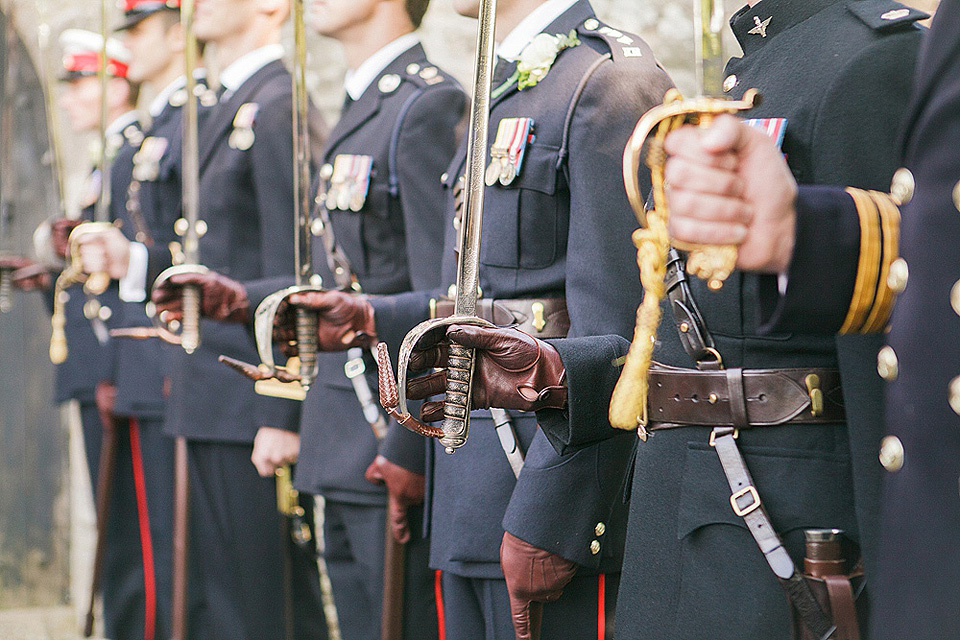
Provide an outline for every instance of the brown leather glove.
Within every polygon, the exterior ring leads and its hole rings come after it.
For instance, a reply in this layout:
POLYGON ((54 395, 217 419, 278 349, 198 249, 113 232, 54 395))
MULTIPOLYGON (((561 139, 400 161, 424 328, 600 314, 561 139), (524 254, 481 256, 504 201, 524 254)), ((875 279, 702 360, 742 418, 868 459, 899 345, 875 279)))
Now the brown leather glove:
POLYGON ((68 241, 71 231, 85 221, 81 219, 75 219, 59 218, 51 223, 51 239, 55 254, 65 260, 68 250, 68 241))
POLYGON ((18 289, 25 291, 50 288, 51 276, 47 268, 34 261, 22 256, 10 255, 8 256, 0 257, 0 269, 9 270, 12 284, 18 289))
POLYGON ((187 285, 197 285, 201 291, 201 316, 222 322, 240 324, 248 322, 251 318, 250 304, 245 287, 239 282, 212 271, 204 273, 189 273, 173 275, 153 291, 151 298, 159 313, 164 313, 165 321, 182 320, 182 286, 187 285))
POLYGON ((103 429, 112 429, 114 426, 114 409, 116 401, 117 389, 115 385, 106 381, 99 381, 95 388, 95 400, 103 429))
POLYGON ((274 332, 274 340, 283 350, 288 357, 297 355, 296 341, 296 329, 295 308, 301 308, 316 312, 318 316, 318 350, 323 351, 342 351, 354 347, 368 348, 376 342, 376 331, 373 307, 364 297, 354 294, 341 291, 312 291, 291 295, 278 310, 275 317, 274 332))
POLYGON ((394 539, 401 544, 407 543, 411 536, 407 519, 407 511, 409 507, 423 504, 425 491, 425 477, 393 463, 381 455, 377 455, 364 474, 368 482, 377 485, 386 484, 388 495, 388 509, 389 525, 394 539))
MULTIPOLYGON (((446 339, 476 350, 476 361, 472 395, 473 408, 480 409, 492 407, 530 411, 548 408, 562 409, 566 406, 567 394, 564 366, 559 354, 553 346, 514 328, 494 328, 465 325, 451 325, 446 332, 446 339)), ((410 371, 422 371, 434 367, 445 367, 447 363, 446 340, 441 332, 427 333, 416 346, 410 360, 410 371)), ((425 376, 407 380, 407 396, 411 399, 420 399, 444 392, 446 381, 445 370, 425 376)), ((421 418, 425 421, 442 420, 442 402, 426 402, 421 409, 421 418)))
POLYGON ((505 531, 500 550, 501 566, 506 580, 511 606, 511 611, 517 640, 539 640, 541 608, 538 603, 555 601, 559 599, 565 586, 570 582, 577 569, 576 563, 553 553, 537 548, 505 531))

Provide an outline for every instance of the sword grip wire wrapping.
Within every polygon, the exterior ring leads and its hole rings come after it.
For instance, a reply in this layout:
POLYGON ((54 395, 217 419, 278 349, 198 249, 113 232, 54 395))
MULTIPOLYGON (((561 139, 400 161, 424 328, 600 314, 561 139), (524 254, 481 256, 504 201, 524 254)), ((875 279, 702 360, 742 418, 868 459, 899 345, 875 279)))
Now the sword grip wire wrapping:
POLYGON ((444 416, 442 427, 444 434, 440 439, 440 443, 450 451, 463 445, 468 437, 468 423, 465 417, 469 414, 471 401, 471 384, 475 360, 475 350, 451 342, 449 348, 444 416))
POLYGON ((12 270, 7 268, 0 268, 0 313, 7 313, 12 309, 13 305, 12 270))
POLYGON ((181 337, 181 344, 184 350, 188 353, 193 353, 199 345, 200 341, 200 330, 199 326, 200 318, 200 299, 201 293, 199 287, 195 285, 185 285, 182 292, 183 298, 183 315, 181 337))
POLYGON ((318 317, 315 312, 301 308, 296 308, 296 325, 297 349, 300 360, 300 383, 307 390, 316 377, 318 345, 318 317))

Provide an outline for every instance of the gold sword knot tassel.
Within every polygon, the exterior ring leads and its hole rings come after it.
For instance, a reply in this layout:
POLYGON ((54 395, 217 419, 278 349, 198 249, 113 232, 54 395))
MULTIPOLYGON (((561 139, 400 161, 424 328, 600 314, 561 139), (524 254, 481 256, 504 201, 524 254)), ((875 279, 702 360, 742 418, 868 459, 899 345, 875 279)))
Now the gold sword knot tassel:
MULTIPOLYGON (((612 427, 628 430, 638 429, 638 436, 645 441, 647 437, 648 409, 648 374, 652 361, 657 331, 661 318, 661 302, 664 298, 667 256, 670 245, 668 229, 669 211, 664 182, 664 174, 667 157, 664 148, 665 139, 671 132, 688 123, 708 127, 716 115, 750 109, 759 102, 759 94, 754 90, 748 91, 741 102, 706 98, 685 101, 675 89, 665 95, 664 103, 648 111, 638 123, 624 152, 624 176, 628 197, 641 226, 633 235, 644 296, 638 309, 634 337, 610 403, 609 416, 612 427), (646 163, 650 170, 653 194, 654 208, 647 212, 637 176, 644 143, 654 129, 656 133, 647 145, 646 163)), ((688 252, 687 271, 706 281, 711 289, 718 290, 735 267, 738 253, 736 246, 705 246, 674 243, 675 248, 688 252)))

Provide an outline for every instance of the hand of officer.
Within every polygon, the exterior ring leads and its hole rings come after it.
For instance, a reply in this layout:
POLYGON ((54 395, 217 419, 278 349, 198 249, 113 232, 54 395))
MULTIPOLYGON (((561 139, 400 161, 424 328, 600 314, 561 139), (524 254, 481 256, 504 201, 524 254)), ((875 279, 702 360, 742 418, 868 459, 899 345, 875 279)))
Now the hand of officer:
POLYGON ((9 270, 12 284, 18 289, 25 291, 50 288, 51 277, 47 268, 34 261, 22 256, 13 255, 0 257, 0 269, 9 270))
POLYGON ((669 231, 673 239, 696 244, 739 244, 738 269, 781 273, 786 271, 791 260, 795 237, 797 185, 781 153, 766 134, 744 124, 734 116, 722 115, 708 129, 686 126, 670 134, 664 143, 669 157, 665 172, 670 211, 669 231))
POLYGON ((395 540, 402 544, 408 543, 411 536, 407 516, 408 507, 423 504, 425 491, 425 476, 415 473, 395 464, 381 455, 377 455, 374 461, 370 464, 365 473, 367 481, 376 485, 386 484, 388 495, 388 513, 389 521, 388 525, 395 540))
POLYGON ((71 231, 85 221, 78 219, 74 219, 60 218, 50 223, 50 240, 53 246, 54 253, 61 259, 65 259, 68 251, 68 241, 71 231))
MULTIPOLYGON (((410 359, 410 370, 416 372, 447 365, 447 340, 476 349, 476 360, 472 395, 473 409, 494 407, 530 411, 546 408, 562 409, 566 405, 567 395, 564 366, 559 354, 553 346, 514 328, 494 328, 465 325, 451 325, 444 336, 441 332, 427 333, 415 347, 410 359)), ((420 399, 445 392, 446 374, 444 370, 421 377, 411 378, 407 380, 407 396, 411 399, 420 399)), ((421 418, 426 422, 442 419, 443 402, 426 402, 421 409, 421 418)))
POLYGON ((107 273, 112 279, 119 280, 125 276, 129 267, 130 255, 130 242, 117 227, 110 227, 102 230, 84 233, 78 241, 83 270, 89 274, 103 272, 107 273))
POLYGON ((241 324, 249 321, 251 316, 249 299, 245 287, 241 283, 212 271, 202 273, 188 273, 173 275, 153 291, 151 298, 159 313, 163 313, 166 321, 181 320, 183 316, 182 303, 182 286, 187 285, 197 285, 201 292, 201 316, 222 322, 241 324))
POLYGON ((561 597, 563 589, 571 580, 577 569, 576 563, 553 553, 537 548, 505 531, 500 550, 501 565, 506 581, 511 605, 511 609, 517 640, 538 640, 539 635, 541 608, 538 603, 555 601, 561 597))
POLYGON ((341 351, 354 347, 368 348, 377 342, 373 307, 365 298, 358 295, 339 291, 325 291, 323 292, 306 292, 291 295, 278 311, 275 318, 274 341, 279 344, 287 356, 297 355, 296 341, 296 321, 295 308, 301 308, 318 313, 318 350, 323 351, 341 351))
POLYGON ((265 426, 260 427, 255 437, 251 460, 262 478, 273 477, 277 468, 286 465, 296 463, 299 455, 300 447, 300 437, 298 433, 265 426))

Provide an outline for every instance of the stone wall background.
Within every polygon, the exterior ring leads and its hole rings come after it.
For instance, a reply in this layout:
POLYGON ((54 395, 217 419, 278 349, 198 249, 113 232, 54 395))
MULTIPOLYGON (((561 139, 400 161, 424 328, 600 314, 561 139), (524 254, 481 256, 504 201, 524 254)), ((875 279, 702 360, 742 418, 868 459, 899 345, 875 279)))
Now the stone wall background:
MULTIPOLYGON (((84 462, 76 443, 76 420, 59 420, 52 404, 51 380, 52 368, 45 353, 49 337, 49 318, 38 297, 20 295, 18 312, 0 318, 0 609, 84 602, 90 559, 92 513, 84 462), (70 438, 67 423, 74 423, 70 438)), ((684 94, 693 92, 692 0, 592 0, 601 19, 615 27, 644 37, 684 94)), ((11 18, 38 71, 55 74, 61 61, 56 38, 65 28, 78 27, 99 31, 101 6, 99 0, 0 0, 0 12, 11 18), (46 33, 50 47, 44 49, 41 42, 46 33)), ((455 15, 448 0, 434 0, 422 26, 421 37, 432 60, 456 76, 466 88, 471 86, 477 22, 455 15)), ((314 100, 332 125, 343 98, 342 80, 345 69, 339 45, 331 40, 310 35, 309 83, 314 100)), ((20 171, 41 185, 18 222, 18 238, 28 254, 30 233, 36 224, 56 211, 56 190, 49 182, 49 154, 40 154, 23 162, 20 171)), ((91 163, 90 140, 71 134, 60 117, 54 124, 60 138, 67 211, 76 211, 77 195, 91 163)), ((910 0, 912 4, 929 11, 939 0, 910 0)), ((43 115, 25 113, 20 116, 42 128, 43 115)), ((728 31, 726 53, 739 56, 739 50, 728 31)), ((744 0, 725 0, 728 15, 740 7, 744 0)), ((36 107, 38 90, 34 85, 32 97, 24 103, 36 107)), ((292 44, 292 28, 288 25, 284 41, 292 44)), ((119 20, 119 10, 111 6, 114 21, 119 20)), ((144 94, 142 104, 146 105, 151 97, 144 94)))

